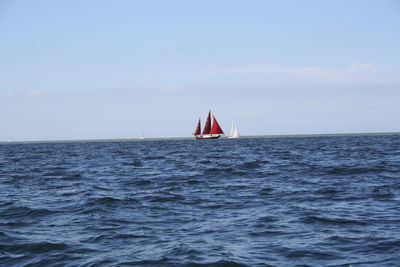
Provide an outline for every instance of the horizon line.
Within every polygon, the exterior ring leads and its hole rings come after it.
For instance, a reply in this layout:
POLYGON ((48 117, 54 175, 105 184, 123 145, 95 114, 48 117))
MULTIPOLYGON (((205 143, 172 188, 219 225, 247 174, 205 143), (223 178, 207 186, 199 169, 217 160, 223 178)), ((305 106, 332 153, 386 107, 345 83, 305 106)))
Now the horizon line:
MULTIPOLYGON (((192 137, 150 137, 145 139, 135 138, 112 138, 90 139, 65 139, 43 140, 32 140, 0 141, 0 144, 4 145, 7 144, 23 144, 46 143, 65 143, 82 142, 80 143, 89 142, 126 142, 161 141, 186 140, 196 140, 192 137)), ((237 139, 265 138, 290 138, 313 137, 318 137, 351 136, 375 136, 396 135, 400 135, 400 132, 354 132, 352 133, 325 133, 303 134, 282 134, 260 135, 253 135, 241 136, 237 139)), ((222 139, 228 139, 225 135, 222 139)))

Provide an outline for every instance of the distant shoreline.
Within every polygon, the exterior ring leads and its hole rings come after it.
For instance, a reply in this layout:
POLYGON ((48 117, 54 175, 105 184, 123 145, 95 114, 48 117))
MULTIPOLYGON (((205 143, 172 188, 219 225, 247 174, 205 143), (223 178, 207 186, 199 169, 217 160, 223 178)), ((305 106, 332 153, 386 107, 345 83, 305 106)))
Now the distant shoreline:
MULTIPOLYGON (((88 139, 66 140, 48 140, 26 141, 0 141, 0 145, 11 144, 29 144, 52 143, 70 143, 101 142, 134 142, 157 141, 163 141, 186 140, 194 140, 194 137, 167 137, 163 138, 147 138, 143 139, 135 138, 106 139, 88 139)), ((280 135, 266 135, 246 136, 242 136, 238 139, 263 138, 300 138, 317 137, 321 137, 360 136, 379 136, 400 135, 400 132, 381 132, 379 133, 346 133, 324 134, 302 134, 280 135)), ((227 139, 226 137, 221 139, 227 139)))

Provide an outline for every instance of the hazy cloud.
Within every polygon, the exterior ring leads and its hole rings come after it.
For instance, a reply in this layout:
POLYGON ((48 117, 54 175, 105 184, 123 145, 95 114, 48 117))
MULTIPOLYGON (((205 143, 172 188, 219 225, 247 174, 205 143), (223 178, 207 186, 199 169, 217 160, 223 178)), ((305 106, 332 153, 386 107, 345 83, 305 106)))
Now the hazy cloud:
POLYGON ((400 83, 400 67, 388 67, 376 65, 370 61, 366 63, 355 63, 346 67, 332 67, 310 66, 301 67, 283 66, 267 64, 249 65, 222 68, 220 67, 212 67, 207 70, 208 73, 221 74, 285 74, 289 76, 295 77, 301 80, 318 82, 343 83, 355 83, 359 84, 372 83, 400 83))
POLYGON ((15 96, 15 92, 9 91, 0 91, 0 97, 10 97, 15 96))
POLYGON ((12 91, 8 90, 6 91, 0 91, 0 97, 13 97, 17 96, 32 97, 36 97, 44 95, 47 93, 45 90, 34 90, 16 91, 12 91))
POLYGON ((182 50, 192 50, 205 49, 210 47, 211 45, 210 43, 204 42, 195 42, 191 41, 193 42, 187 42, 183 43, 177 47, 177 49, 182 50))
POLYGON ((176 84, 162 84, 158 86, 159 91, 163 92, 164 93, 179 93, 184 91, 184 87, 176 84))
POLYGON ((25 91, 24 94, 28 96, 34 97, 36 96, 40 96, 46 94, 46 91, 42 90, 27 90, 29 91, 25 91))

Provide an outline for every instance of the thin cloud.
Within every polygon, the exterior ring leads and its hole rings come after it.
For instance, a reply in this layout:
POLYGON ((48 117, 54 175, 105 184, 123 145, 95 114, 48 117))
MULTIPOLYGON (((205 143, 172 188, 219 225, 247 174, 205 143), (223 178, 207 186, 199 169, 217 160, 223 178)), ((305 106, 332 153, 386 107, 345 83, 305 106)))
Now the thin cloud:
POLYGON ((185 42, 178 46, 177 49, 182 50, 191 50, 206 49, 212 46, 210 45, 212 44, 205 42, 185 42))
POLYGON ((15 92, 9 91, 0 91, 0 96, 3 97, 12 97, 16 95, 15 92))
POLYGON ((171 94, 179 93, 184 91, 184 87, 176 84, 162 84, 158 86, 159 91, 164 93, 171 94))
POLYGON ((0 91, 0 96, 5 97, 16 97, 20 96, 27 97, 38 97, 46 94, 48 93, 44 90, 34 90, 16 91, 11 91, 7 90, 9 91, 0 91))
POLYGON ((283 74, 297 78, 306 81, 342 83, 355 83, 359 84, 372 83, 400 83, 400 67, 388 67, 376 65, 370 61, 366 63, 355 63, 349 66, 341 68, 313 66, 299 67, 283 66, 266 64, 260 65, 247 65, 227 68, 213 67, 209 68, 206 72, 216 74, 283 74))
POLYGON ((26 92, 25 90, 24 95, 32 97, 41 96, 46 94, 46 91, 42 90, 29 90, 27 91, 26 92))

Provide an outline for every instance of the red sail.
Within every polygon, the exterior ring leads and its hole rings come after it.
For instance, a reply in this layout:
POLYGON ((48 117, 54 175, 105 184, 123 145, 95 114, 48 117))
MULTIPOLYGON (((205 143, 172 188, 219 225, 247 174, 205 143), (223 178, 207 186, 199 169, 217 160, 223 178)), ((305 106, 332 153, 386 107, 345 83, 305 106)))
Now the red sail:
POLYGON ((211 112, 208 113, 210 114, 208 114, 204 129, 203 130, 202 134, 204 135, 206 134, 210 134, 211 124, 211 112))
POLYGON ((200 118, 197 125, 197 127, 194 134, 192 135, 200 135, 201 131, 201 125, 200 118))
POLYGON ((211 129, 209 133, 210 134, 224 134, 224 133, 220 126, 215 118, 214 114, 213 116, 213 124, 211 129))

